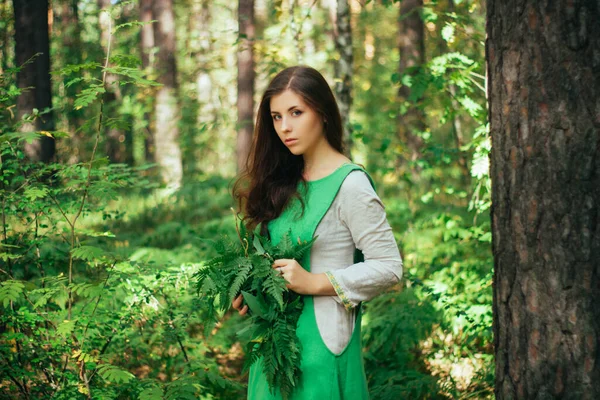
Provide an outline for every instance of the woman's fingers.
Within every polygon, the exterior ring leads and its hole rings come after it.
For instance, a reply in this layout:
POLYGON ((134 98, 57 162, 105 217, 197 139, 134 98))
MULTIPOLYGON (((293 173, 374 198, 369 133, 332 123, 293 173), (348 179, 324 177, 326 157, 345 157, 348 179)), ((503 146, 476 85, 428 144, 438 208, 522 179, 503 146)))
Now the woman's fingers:
POLYGON ((239 315, 243 316, 247 314, 248 310, 248 306, 246 305, 242 306, 243 296, 240 294, 233 300, 232 305, 234 309, 238 310, 239 315))
POLYGON ((233 308, 239 311, 240 311, 241 306, 243 298, 244 297, 240 294, 233 300, 232 304, 233 308))

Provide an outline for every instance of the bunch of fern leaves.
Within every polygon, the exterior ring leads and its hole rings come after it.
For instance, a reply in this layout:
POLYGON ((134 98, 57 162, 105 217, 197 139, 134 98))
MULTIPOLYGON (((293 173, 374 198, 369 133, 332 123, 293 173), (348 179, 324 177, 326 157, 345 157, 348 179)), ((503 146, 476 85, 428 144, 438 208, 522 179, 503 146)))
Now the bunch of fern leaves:
POLYGON ((229 309, 233 300, 241 293, 250 310, 249 314, 248 325, 237 334, 247 339, 246 356, 243 372, 247 371, 252 364, 262 358, 263 370, 272 393, 278 387, 284 399, 288 399, 299 381, 301 348, 295 330, 303 307, 302 297, 294 292, 287 289, 286 282, 271 265, 277 259, 301 259, 317 238, 302 242, 298 239, 296 243, 291 237, 291 231, 285 234, 276 246, 266 237, 260 235, 257 231, 251 232, 236 218, 236 228, 239 240, 234 241, 227 237, 215 242, 215 248, 219 255, 206 263, 194 276, 196 280, 196 288, 208 317, 216 322, 229 309))

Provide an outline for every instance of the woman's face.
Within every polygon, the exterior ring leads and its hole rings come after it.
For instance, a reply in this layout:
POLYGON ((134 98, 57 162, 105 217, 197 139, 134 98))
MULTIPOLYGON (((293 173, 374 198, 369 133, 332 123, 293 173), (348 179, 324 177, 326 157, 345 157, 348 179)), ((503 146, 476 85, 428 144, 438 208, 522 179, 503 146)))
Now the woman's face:
POLYGON ((303 98, 289 89, 281 93, 272 97, 270 101, 270 107, 273 124, 278 135, 281 140, 294 155, 301 155, 307 152, 311 152, 326 141, 323 129, 323 118, 303 101, 303 98))

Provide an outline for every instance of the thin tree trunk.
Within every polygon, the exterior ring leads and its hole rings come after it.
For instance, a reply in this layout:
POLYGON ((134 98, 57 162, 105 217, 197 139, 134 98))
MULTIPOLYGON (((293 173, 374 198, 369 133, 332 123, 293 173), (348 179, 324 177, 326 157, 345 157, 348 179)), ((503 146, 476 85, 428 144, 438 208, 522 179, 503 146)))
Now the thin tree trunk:
MULTIPOLYGON (((78 0, 64 0, 59 3, 54 2, 56 20, 56 24, 60 32, 59 34, 62 41, 61 54, 56 56, 61 58, 63 65, 73 64, 74 65, 81 64, 81 28, 78 13, 78 0)), ((70 141, 69 145, 71 150, 66 161, 70 164, 79 162, 84 151, 83 147, 84 143, 84 133, 77 130, 84 123, 83 118, 84 110, 75 110, 73 104, 77 94, 81 89, 81 84, 75 83, 68 87, 64 86, 64 93, 68 106, 68 110, 64 119, 67 124, 67 129, 70 134, 70 141)), ((68 77, 65 83, 74 78, 68 77)))
POLYGON ((337 0, 336 5, 336 17, 334 27, 335 48, 339 53, 339 58, 335 64, 335 92, 342 119, 344 152, 347 156, 351 157, 352 143, 352 128, 349 117, 352 101, 353 56, 351 28, 351 12, 348 4, 348 0, 337 0))
MULTIPOLYGON (((410 72, 411 68, 421 66, 425 61, 424 32, 424 25, 420 15, 424 0, 402 0, 400 8, 399 18, 398 41, 400 59, 398 72, 400 77, 410 72)), ((417 108, 413 101, 408 101, 411 94, 411 88, 406 85, 401 85, 398 92, 399 103, 405 112, 399 114, 397 131, 400 139, 408 148, 407 158, 413 163, 420 158, 423 139, 415 133, 425 130, 424 117, 422 111, 417 108)), ((414 166, 411 170, 414 176, 418 171, 414 166)), ((400 165, 404 163, 403 159, 399 161, 400 165)))
MULTIPOLYGON (((143 69, 149 74, 152 70, 154 62, 152 55, 152 50, 154 46, 154 28, 151 22, 153 18, 152 9, 152 0, 140 0, 139 7, 140 17, 140 21, 146 23, 141 29, 140 38, 140 50, 143 69)), ((144 134, 145 162, 152 163, 155 161, 154 154, 154 142, 153 133, 152 113, 145 112, 143 119, 146 124, 144 134)), ((150 109, 154 109, 154 88, 145 88, 149 95, 145 97, 145 101, 149 102, 150 109)))
MULTIPOLYGON (((133 159, 133 153, 131 135, 129 130, 123 130, 113 126, 105 128, 105 151, 111 163, 126 163, 131 164, 133 159)), ((115 118, 118 113, 118 108, 122 100, 122 96, 118 82, 118 76, 111 73, 107 73, 105 83, 105 90, 104 99, 105 111, 108 116, 115 118)), ((101 42, 106 51, 111 37, 109 18, 111 18, 108 12, 101 12, 99 18, 99 22, 101 30, 101 42)), ((109 11, 112 7, 111 0, 98 0, 98 5, 99 9, 109 11)))
MULTIPOLYGON (((211 18, 210 0, 195 0, 194 19, 198 37, 193 46, 192 46, 196 52, 196 59, 197 69, 196 84, 198 107, 197 123, 198 131, 205 135, 212 134, 208 128, 214 123, 215 119, 213 80, 211 76, 210 56, 212 52, 210 24, 211 18)), ((196 161, 198 149, 194 155, 196 161)), ((206 144, 206 139, 201 141, 206 144)), ((199 151, 205 151, 203 148, 199 151)))
POLYGON ((176 47, 174 14, 172 0, 155 0, 153 4, 153 18, 157 21, 154 26, 154 36, 155 44, 158 48, 156 67, 158 76, 158 82, 163 85, 157 92, 155 115, 156 120, 154 133, 155 151, 155 157, 160 169, 160 173, 164 183, 170 188, 180 188, 182 180, 182 157, 179 142, 179 131, 178 127, 179 115, 178 108, 175 51, 176 47))
POLYGON ((253 120, 254 100, 253 100, 255 76, 253 55, 254 27, 254 0, 239 0, 238 17, 240 35, 245 35, 247 38, 240 38, 237 60, 238 68, 238 96, 237 100, 238 122, 238 130, 236 151, 237 157, 237 172, 240 173, 245 170, 247 160, 251 144, 253 132, 253 120))
MULTIPOLYGON (((48 0, 14 0, 13 4, 15 19, 15 48, 16 64, 23 67, 17 74, 17 86, 24 90, 17 100, 17 118, 20 120, 24 114, 32 114, 34 109, 42 110, 52 107, 50 72, 48 9, 48 0), (23 65, 37 53, 41 53, 29 63, 23 65)), ((41 138, 25 145, 24 151, 28 158, 34 161, 50 162, 55 154, 55 139, 43 135, 41 138)), ((49 112, 36 119, 35 124, 24 124, 20 130, 24 132, 41 131, 51 131, 55 130, 53 112, 49 112)))
POLYGON ((492 216, 492 242, 494 258, 494 313, 493 324, 496 359, 496 399, 600 399, 600 308, 596 304, 600 296, 600 105, 600 4, 591 1, 555 2, 488 0, 487 5, 487 40, 488 80, 491 138, 492 216))

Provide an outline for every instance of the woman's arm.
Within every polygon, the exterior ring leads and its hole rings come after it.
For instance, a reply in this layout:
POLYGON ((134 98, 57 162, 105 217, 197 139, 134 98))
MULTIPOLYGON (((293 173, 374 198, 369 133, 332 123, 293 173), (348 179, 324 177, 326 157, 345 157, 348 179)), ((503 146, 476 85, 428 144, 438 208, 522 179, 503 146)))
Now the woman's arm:
POLYGON ((357 248, 362 250, 365 260, 342 269, 331 270, 325 273, 340 301, 347 309, 351 309, 360 303, 371 299, 399 281, 402 276, 402 259, 391 228, 387 220, 384 206, 371 185, 367 175, 361 171, 354 171, 346 177, 338 194, 339 198, 339 219, 348 229, 357 248))

